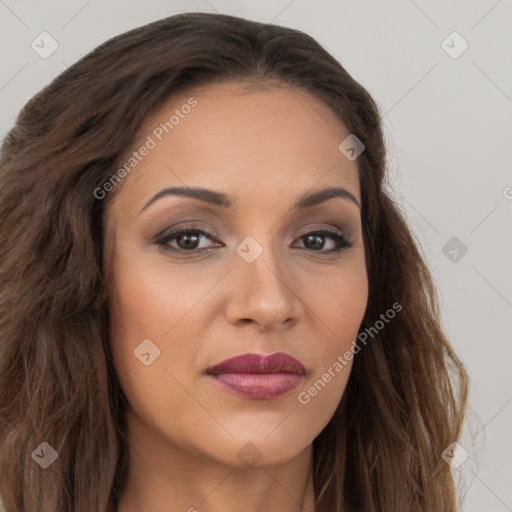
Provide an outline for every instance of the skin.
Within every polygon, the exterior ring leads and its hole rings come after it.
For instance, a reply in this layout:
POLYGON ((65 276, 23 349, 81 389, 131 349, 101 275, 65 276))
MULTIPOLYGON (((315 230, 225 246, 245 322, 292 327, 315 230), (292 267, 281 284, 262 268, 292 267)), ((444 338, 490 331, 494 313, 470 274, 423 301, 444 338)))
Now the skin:
POLYGON ((139 148, 156 127, 192 96, 199 102, 124 179, 105 214, 106 254, 110 269, 111 344, 115 369, 130 406, 127 416, 130 461, 127 481, 118 510, 124 512, 150 510, 154 512, 201 511, 216 512, 242 509, 247 512, 315 510, 312 471, 312 441, 325 427, 336 410, 350 375, 351 361, 307 404, 299 403, 298 394, 310 388, 351 346, 357 335, 367 305, 368 287, 359 205, 340 196, 297 212, 291 207, 302 195, 331 186, 346 188, 361 204, 357 162, 348 160, 337 147, 350 133, 333 112, 318 99, 290 87, 248 88, 233 82, 192 89, 174 98, 147 118, 134 149, 139 148), (285 352, 302 362, 308 371, 300 387, 274 400, 255 400, 236 396, 215 386, 205 374, 206 367, 246 352, 264 353, 285 352), (165 196, 140 212, 153 195, 170 186, 202 187, 228 193, 237 203, 231 210, 186 197, 165 196), (164 251, 153 239, 159 232, 179 224, 179 228, 192 225, 212 235, 191 241, 205 251, 186 258, 187 246, 177 237, 166 244, 179 252, 164 251), (338 254, 324 254, 336 246, 336 240, 325 234, 318 247, 303 235, 329 226, 350 239, 354 245, 338 254), (249 235, 263 248, 263 253, 249 264, 234 249, 249 235), (161 354, 147 367, 133 353, 144 339, 151 339, 161 354), (253 459, 238 456, 247 443, 245 450, 253 459))

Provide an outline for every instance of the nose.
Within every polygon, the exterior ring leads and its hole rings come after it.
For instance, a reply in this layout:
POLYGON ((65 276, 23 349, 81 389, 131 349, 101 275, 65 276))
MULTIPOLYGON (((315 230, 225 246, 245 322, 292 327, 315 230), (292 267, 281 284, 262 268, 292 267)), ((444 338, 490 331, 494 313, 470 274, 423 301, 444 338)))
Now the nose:
POLYGON ((266 332, 271 330, 288 329, 299 322, 303 314, 303 302, 295 289, 297 284, 289 272, 284 271, 277 258, 272 256, 269 251, 264 251, 254 262, 248 263, 235 255, 235 267, 231 273, 232 285, 229 302, 226 311, 227 320, 234 325, 252 323, 262 331, 266 332))

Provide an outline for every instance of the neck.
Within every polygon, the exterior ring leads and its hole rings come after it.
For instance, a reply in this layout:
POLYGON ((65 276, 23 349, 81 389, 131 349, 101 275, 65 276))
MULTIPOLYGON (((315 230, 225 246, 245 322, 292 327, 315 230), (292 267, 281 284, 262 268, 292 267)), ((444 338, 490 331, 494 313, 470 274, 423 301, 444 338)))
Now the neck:
POLYGON ((142 512, 148 510, 155 512, 199 512, 203 511, 214 512, 242 509, 246 512, 260 512, 264 510, 278 510, 282 512, 314 512, 313 464, 312 445, 308 446, 294 458, 277 465, 249 468, 229 467, 203 453, 181 447, 148 428, 133 412, 128 412, 129 464, 126 483, 122 492, 117 512, 142 512))

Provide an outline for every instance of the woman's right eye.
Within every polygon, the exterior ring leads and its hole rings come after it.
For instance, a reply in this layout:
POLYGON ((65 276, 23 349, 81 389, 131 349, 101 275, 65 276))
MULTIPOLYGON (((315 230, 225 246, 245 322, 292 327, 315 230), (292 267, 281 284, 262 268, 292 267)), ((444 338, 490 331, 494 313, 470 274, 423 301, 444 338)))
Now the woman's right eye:
POLYGON ((192 254, 204 251, 209 248, 198 248, 199 240, 202 238, 212 239, 211 235, 204 231, 196 228, 183 228, 165 233, 156 239, 156 244, 165 250, 169 250, 175 252, 181 252, 185 251, 186 254, 192 254), (175 240, 177 247, 169 244, 175 240))

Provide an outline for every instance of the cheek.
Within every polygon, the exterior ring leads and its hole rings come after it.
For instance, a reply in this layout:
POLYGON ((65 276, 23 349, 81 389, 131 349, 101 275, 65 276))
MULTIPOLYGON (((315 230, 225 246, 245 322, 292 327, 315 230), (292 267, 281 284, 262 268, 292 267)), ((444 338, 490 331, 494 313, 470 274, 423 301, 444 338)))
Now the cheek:
POLYGON ((134 251, 125 251, 118 253, 110 283, 111 287, 111 293, 109 301, 110 314, 110 340, 113 357, 114 367, 125 390, 129 395, 132 385, 128 377, 142 379, 141 386, 148 372, 144 372, 144 363, 151 362, 151 366, 146 369, 155 370, 163 349, 161 342, 162 334, 170 329, 173 324, 173 318, 170 313, 175 310, 172 306, 172 300, 177 301, 174 294, 165 293, 165 285, 155 283, 151 266, 143 264, 143 259, 135 257, 123 257, 124 253, 134 255, 134 251))
POLYGON ((179 267, 163 263, 133 251, 130 258, 119 255, 112 278, 112 299, 110 305, 114 322, 131 338, 150 338, 161 339, 195 306, 208 289, 209 282, 187 272, 180 271, 179 267))
POLYGON ((355 258, 338 272, 332 272, 324 278, 316 278, 316 287, 312 280, 307 286, 303 293, 310 310, 324 330, 323 342, 321 344, 323 350, 330 353, 341 350, 357 336, 357 332, 364 316, 368 299, 368 282, 365 265, 364 258, 355 258))
POLYGON ((112 277, 110 307, 111 314, 110 339, 114 367, 122 389, 133 411, 156 431, 167 431, 174 438, 180 438, 186 430, 176 419, 176 410, 180 410, 185 418, 193 418, 197 412, 191 408, 189 393, 178 383, 187 381, 183 373, 191 368, 197 349, 187 335, 188 317, 184 314, 191 309, 190 303, 196 301, 202 290, 190 288, 190 278, 187 278, 189 286, 180 282, 179 272, 162 269, 141 258, 126 258, 118 257, 112 277), (188 343, 181 343, 185 338, 188 343))
POLYGON ((111 314, 110 329, 110 340, 114 366, 121 384, 133 405, 142 401, 141 393, 163 386, 172 388, 176 396, 183 400, 179 385, 175 384, 166 369, 178 378, 180 383, 190 379, 190 372, 197 367, 197 355, 201 338, 201 332, 207 325, 201 301, 217 278, 210 271, 208 276, 184 271, 177 266, 146 257, 135 249, 124 249, 117 254, 111 280, 111 293, 109 306, 111 314))
POLYGON ((368 297, 368 283, 364 259, 355 261, 340 272, 338 277, 322 281, 322 287, 309 294, 312 314, 317 319, 316 326, 322 334, 317 336, 315 346, 310 356, 314 364, 310 377, 300 391, 297 398, 302 407, 306 407, 311 415, 326 419, 333 414, 344 392, 356 354, 353 353, 359 329, 366 309, 368 297))

